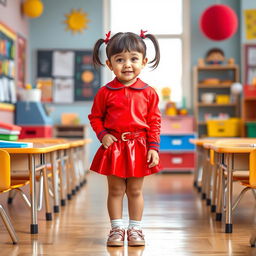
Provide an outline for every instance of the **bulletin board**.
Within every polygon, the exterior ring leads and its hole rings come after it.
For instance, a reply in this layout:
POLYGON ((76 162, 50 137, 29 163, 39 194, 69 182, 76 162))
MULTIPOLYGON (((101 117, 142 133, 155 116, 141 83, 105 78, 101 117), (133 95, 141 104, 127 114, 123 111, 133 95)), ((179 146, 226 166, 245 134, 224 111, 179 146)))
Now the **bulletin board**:
POLYGON ((0 102, 13 103, 17 102, 16 101, 16 97, 15 76, 15 55, 16 49, 15 51, 16 43, 16 35, 11 29, 4 25, 5 24, 0 23, 0 102))
POLYGON ((100 87, 101 83, 100 70, 96 70, 93 65, 92 56, 92 50, 53 49, 37 50, 37 85, 39 83, 42 90, 42 101, 46 102, 61 103, 68 103, 88 101, 92 101, 100 87))

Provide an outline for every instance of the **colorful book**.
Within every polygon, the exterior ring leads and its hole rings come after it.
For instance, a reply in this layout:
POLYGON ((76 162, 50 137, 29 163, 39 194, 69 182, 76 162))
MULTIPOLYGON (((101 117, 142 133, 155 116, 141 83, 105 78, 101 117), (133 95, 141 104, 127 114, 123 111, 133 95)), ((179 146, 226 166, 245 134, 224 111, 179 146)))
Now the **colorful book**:
POLYGON ((19 135, 20 133, 20 131, 15 130, 11 130, 5 129, 0 128, 0 134, 4 134, 19 135))
POLYGON ((16 135, 4 134, 0 134, 0 140, 15 141, 19 140, 18 139, 18 136, 16 135))
POLYGON ((33 143, 29 142, 15 142, 0 140, 0 148, 31 148, 33 147, 33 143))
POLYGON ((0 128, 9 130, 13 131, 13 130, 17 131, 21 131, 21 127, 16 125, 6 123, 0 122, 0 128))

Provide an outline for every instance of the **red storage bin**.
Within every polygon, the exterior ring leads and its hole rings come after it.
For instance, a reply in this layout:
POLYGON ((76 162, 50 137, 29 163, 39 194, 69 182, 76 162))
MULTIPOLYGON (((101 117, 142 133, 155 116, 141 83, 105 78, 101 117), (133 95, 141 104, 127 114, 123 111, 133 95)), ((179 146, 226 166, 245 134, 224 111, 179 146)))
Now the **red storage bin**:
POLYGON ((244 98, 247 98, 256 97, 256 86, 252 85, 244 85, 243 88, 244 98))
POLYGON ((52 130, 52 126, 21 126, 22 128, 21 133, 19 137, 20 139, 27 138, 36 138, 40 137, 43 138, 47 138, 52 137, 53 132, 52 130))
POLYGON ((159 153, 160 159, 160 163, 163 170, 189 170, 194 169, 195 165, 195 156, 194 152, 177 153, 169 152, 161 152, 159 153))

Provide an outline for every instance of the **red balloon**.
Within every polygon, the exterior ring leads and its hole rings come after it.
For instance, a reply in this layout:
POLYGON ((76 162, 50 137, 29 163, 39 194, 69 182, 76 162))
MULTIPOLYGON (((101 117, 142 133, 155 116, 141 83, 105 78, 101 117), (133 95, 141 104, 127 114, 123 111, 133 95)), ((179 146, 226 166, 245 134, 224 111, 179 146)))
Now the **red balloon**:
POLYGON ((211 6, 205 10, 201 16, 200 21, 200 27, 203 34, 210 39, 218 41, 227 39, 231 37, 236 33, 238 26, 238 21, 237 16, 233 9, 228 6, 221 4, 217 4, 219 5, 215 5, 211 6))

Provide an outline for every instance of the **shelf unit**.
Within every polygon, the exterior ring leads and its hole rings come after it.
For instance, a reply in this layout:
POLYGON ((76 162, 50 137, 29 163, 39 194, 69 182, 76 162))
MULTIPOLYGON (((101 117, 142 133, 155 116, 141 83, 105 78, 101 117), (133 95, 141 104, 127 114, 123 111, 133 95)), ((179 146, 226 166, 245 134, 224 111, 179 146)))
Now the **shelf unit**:
POLYGON ((243 136, 248 137, 256 137, 256 86, 250 85, 244 85, 244 90, 242 104, 242 110, 243 130, 243 136))
POLYGON ((239 69, 237 65, 206 65, 204 66, 195 66, 193 71, 194 87, 194 111, 196 122, 196 130, 198 134, 198 137, 203 137, 207 136, 207 129, 205 117, 206 114, 210 114, 215 117, 221 113, 225 113, 232 117, 240 117, 240 101, 239 97, 235 98, 231 98, 231 87, 232 83, 239 81, 239 69), (228 95, 230 98, 230 102, 226 103, 218 103, 214 101, 211 103, 206 103, 202 102, 201 98, 203 93, 213 93, 216 95, 228 95), (207 79, 211 79, 214 78, 216 82, 209 83, 205 82, 207 79))
POLYGON ((162 116, 162 121, 160 137, 160 149, 159 154, 162 170, 164 172, 176 172, 193 171, 195 166, 195 149, 194 145, 190 143, 190 139, 195 139, 194 124, 194 117, 190 116, 162 116))

